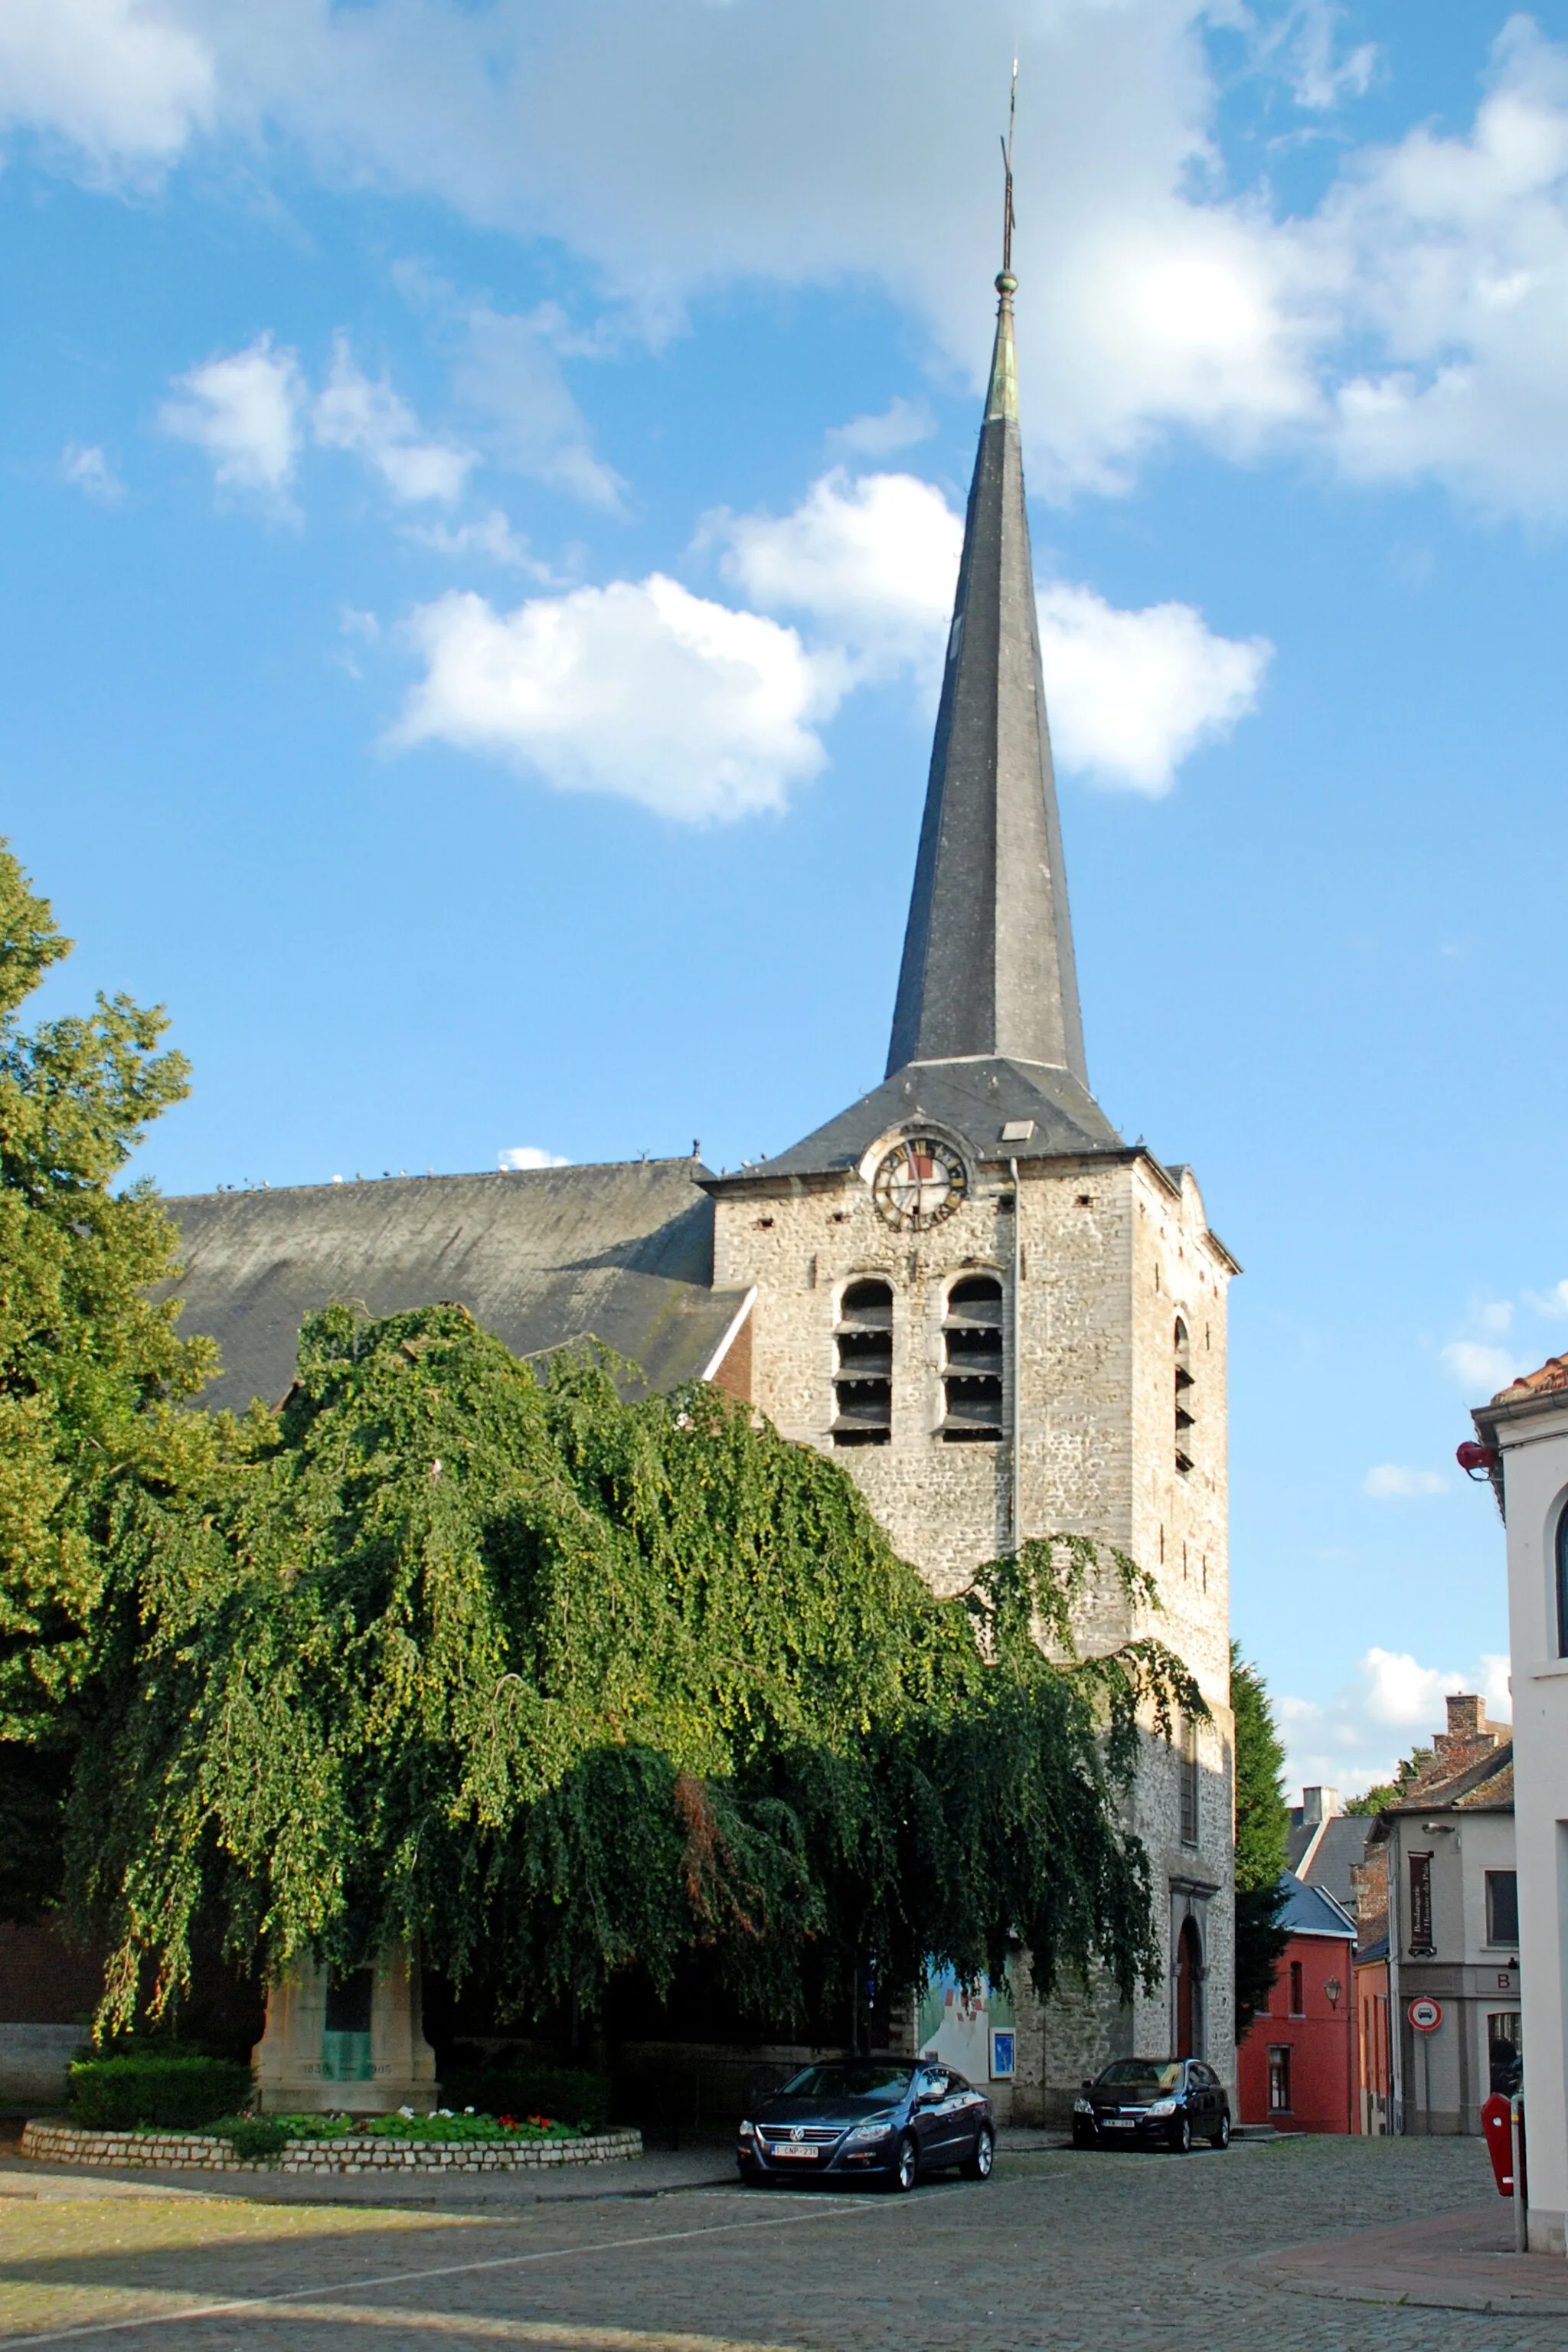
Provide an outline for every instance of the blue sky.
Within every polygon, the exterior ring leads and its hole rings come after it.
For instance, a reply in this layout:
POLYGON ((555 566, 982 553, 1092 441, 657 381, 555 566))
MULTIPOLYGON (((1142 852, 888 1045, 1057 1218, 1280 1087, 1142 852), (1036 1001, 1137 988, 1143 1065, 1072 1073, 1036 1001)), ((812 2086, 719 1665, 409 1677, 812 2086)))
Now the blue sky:
POLYGON ((1470 1402, 1568 1342, 1561 1021, 1568 437, 1568 8, 1108 0, 11 0, 0 19, 5 506, 0 797, 4 825, 79 946, 51 1000, 119 986, 167 1004, 196 1085, 146 1153, 164 1189, 491 1165, 507 1150, 599 1159, 702 1149, 714 1166, 784 1147, 880 1073, 924 777, 932 686, 991 325, 999 121, 1018 37, 1020 357, 1041 606, 1092 1079, 1112 1118, 1197 1170, 1214 1223, 1247 1269, 1233 1293, 1234 1622, 1288 1710, 1297 1776, 1365 1780, 1441 1720, 1441 1688, 1496 1685, 1507 1633, 1496 1513, 1452 1466, 1470 1402))

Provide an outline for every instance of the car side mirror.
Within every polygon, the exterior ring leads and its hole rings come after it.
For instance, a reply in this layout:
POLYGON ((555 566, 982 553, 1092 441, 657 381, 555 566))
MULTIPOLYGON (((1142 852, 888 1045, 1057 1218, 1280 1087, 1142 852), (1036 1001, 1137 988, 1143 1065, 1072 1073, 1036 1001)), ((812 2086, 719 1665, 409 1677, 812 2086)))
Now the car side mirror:
POLYGON ((917 2107, 923 2108, 932 2106, 942 2104, 944 2095, 939 2088, 928 2088, 921 2093, 917 2100, 917 2107))
POLYGON ((1080 2086, 1084 2092, 1091 2091, 1094 2086, 1090 2078, 1083 2078, 1080 2086))

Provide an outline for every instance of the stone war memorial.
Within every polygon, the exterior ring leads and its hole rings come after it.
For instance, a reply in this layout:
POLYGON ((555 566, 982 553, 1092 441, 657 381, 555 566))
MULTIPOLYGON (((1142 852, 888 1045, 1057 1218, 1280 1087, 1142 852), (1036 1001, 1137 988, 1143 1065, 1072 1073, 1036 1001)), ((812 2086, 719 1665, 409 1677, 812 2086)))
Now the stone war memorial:
MULTIPOLYGON (((936 1984, 886 2030, 895 2047, 934 2049, 985 2084, 1004 2121, 1061 2120, 1081 2079, 1114 2055, 1167 2052, 1204 2057, 1232 2080, 1232 1776, 1226 1538, 1226 1290, 1237 1264, 1209 1227, 1196 1178, 1116 1132, 1089 1089, 1045 697, 1021 454, 1011 274, 1005 268, 885 1073, 860 1098, 776 1156, 717 1175, 698 1158, 216 1194, 174 1201, 184 1259, 183 1328, 217 1340, 225 1370, 203 1402, 239 1409, 289 1391, 301 1318, 331 1300, 351 1301, 375 1317, 455 1301, 521 1358, 593 1337, 632 1361, 654 1390, 706 1380, 849 1472, 896 1549, 940 1595, 962 1591, 978 1567, 1040 1536, 1080 1534, 1129 1554, 1157 1580, 1159 1617, 1109 1582, 1091 1603, 1080 1643, 1098 1653, 1153 1631, 1197 1680, 1207 1715, 1143 1733, 1128 1815, 1152 1863, 1163 1982, 1125 2002, 1103 1989, 1037 2000, 1023 1967, 995 1994, 936 1984)), ((301 1974, 274 1992, 257 2060, 269 2109, 431 2104, 436 2091, 415 1968, 395 1955, 374 1977, 340 1988, 301 1974)))
POLYGON ((258 2106, 263 2115, 347 2111, 389 2115, 409 2105, 419 2111, 434 2106, 437 2094, 435 2054, 424 2035, 419 1964, 401 1947, 374 1969, 363 1969, 333 1981, 321 1967, 300 1966, 272 1992, 268 2004, 266 2030, 254 2055, 258 2106))

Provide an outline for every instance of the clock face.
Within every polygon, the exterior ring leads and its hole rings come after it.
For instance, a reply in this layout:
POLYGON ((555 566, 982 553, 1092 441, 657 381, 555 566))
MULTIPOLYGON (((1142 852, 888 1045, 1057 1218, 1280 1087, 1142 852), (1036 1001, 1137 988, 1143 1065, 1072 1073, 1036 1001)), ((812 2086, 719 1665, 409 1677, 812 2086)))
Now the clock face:
POLYGON ((872 1180, 873 1200, 883 1220, 898 1230, 917 1231, 931 1226, 952 1213, 965 1196, 968 1182, 963 1160, 953 1147, 928 1137, 914 1136, 898 1144, 879 1161, 872 1180))

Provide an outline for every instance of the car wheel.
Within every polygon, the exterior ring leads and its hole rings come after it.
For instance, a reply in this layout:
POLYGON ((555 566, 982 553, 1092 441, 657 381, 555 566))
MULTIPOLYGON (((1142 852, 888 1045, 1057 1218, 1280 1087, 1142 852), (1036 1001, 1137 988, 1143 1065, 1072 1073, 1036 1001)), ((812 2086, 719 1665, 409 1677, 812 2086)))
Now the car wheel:
POLYGON ((751 2189, 770 2189, 775 2185, 775 2176, 758 2170, 747 2170, 741 2174, 742 2185, 751 2189))
POLYGON ((1173 2153, 1184 2154, 1190 2152, 1193 2143, 1193 2135, 1190 2116, 1184 2113, 1176 2119, 1172 2127, 1170 2137, 1170 2147, 1173 2153))
POLYGON ((1072 2133, 1072 2147, 1078 2150, 1091 2150, 1098 2146, 1098 2135, 1092 2127, 1075 2125, 1072 2133))
POLYGON ((912 2135, 906 2133, 900 2142, 894 2168, 888 2185, 896 2193, 909 2193, 916 2185, 919 2176, 919 2158, 917 2146, 912 2135))
POLYGON ((1230 2113, 1226 2110, 1222 2113, 1219 2127, 1211 2137, 1211 2145, 1217 2150, 1224 2151, 1231 2144, 1232 2127, 1230 2113))
POLYGON ((982 2126, 977 2135, 973 2151, 961 2168, 964 2178, 984 2182, 991 2177, 994 2156, 994 2137, 988 2126, 982 2126))

